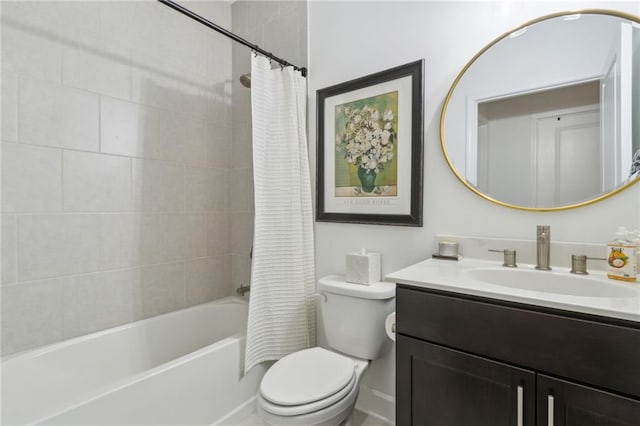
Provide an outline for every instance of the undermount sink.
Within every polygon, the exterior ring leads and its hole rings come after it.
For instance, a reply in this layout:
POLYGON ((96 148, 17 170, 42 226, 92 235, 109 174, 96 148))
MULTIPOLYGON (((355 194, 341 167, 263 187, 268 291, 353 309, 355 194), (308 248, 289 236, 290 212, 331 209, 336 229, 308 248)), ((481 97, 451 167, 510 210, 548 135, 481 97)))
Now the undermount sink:
POLYGON ((581 297, 621 298, 637 297, 636 291, 621 284, 606 281, 582 276, 570 275, 566 273, 520 269, 494 268, 477 268, 467 270, 463 272, 466 277, 475 280, 498 286, 529 291, 581 297))

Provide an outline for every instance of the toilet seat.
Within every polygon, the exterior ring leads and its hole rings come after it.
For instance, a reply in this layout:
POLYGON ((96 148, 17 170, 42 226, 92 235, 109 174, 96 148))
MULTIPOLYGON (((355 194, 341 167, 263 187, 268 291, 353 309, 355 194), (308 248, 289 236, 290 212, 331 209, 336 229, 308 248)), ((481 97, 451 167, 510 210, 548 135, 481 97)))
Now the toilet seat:
POLYGON ((275 404, 266 399, 265 395, 261 395, 262 397, 261 406, 264 410, 276 415, 285 417, 296 416, 318 411, 336 403, 343 399, 353 390, 356 383, 356 374, 354 373, 351 381, 344 387, 337 392, 327 398, 305 404, 288 406, 275 404))
POLYGON ((357 381, 355 366, 353 359, 319 347, 315 347, 290 354, 278 361, 267 371, 261 383, 260 392, 263 402, 263 408, 267 411, 280 416, 294 416, 317 411, 336 403, 351 392, 357 381))

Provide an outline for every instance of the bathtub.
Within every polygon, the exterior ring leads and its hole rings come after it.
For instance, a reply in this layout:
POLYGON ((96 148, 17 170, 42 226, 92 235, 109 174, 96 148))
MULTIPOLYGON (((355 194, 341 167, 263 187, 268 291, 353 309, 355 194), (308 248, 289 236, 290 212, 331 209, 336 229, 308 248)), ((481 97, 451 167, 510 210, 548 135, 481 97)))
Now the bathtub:
POLYGON ((7 357, 2 362, 2 425, 42 424, 75 425, 209 425, 219 421, 239 407, 250 403, 255 396, 266 367, 258 366, 242 377, 247 309, 247 304, 240 298, 231 297, 114 328, 7 357))

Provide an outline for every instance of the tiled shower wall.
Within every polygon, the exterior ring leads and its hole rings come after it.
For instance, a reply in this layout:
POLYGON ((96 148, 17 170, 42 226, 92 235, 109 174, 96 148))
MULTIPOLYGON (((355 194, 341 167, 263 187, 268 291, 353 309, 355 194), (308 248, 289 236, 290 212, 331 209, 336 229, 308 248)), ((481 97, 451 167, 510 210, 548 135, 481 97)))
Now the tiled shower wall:
MULTIPOLYGON (((250 49, 235 43, 232 47, 233 67, 232 95, 233 163, 233 174, 232 185, 237 185, 236 190, 249 195, 246 199, 237 198, 236 203, 231 206, 233 227, 232 234, 232 278, 234 287, 249 283, 251 261, 249 255, 253 234, 253 219, 254 218, 252 160, 251 123, 251 91, 240 84, 238 77, 251 71, 250 49)), ((232 30, 237 34, 295 65, 303 67, 307 66, 307 0, 277 1, 251 1, 239 0, 232 3, 232 30)))
MULTIPOLYGON (((193 305, 232 294, 231 253, 248 252, 247 245, 232 244, 232 232, 248 229, 251 221, 235 212, 249 212, 249 162, 235 156, 247 153, 233 148, 231 118, 231 41, 155 2, 1 2, 2 9, 2 323, 2 354, 5 355, 193 305)), ((227 1, 188 2, 188 7, 226 27, 231 27, 231 5, 227 1)))

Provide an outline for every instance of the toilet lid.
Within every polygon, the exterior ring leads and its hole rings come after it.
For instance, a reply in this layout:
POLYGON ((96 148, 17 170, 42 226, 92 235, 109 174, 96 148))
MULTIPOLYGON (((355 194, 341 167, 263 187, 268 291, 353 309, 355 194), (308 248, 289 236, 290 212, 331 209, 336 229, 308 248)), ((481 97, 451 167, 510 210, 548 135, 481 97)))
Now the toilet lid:
POLYGON ((348 385, 354 377, 355 365, 352 359, 319 347, 315 347, 290 354, 276 362, 266 373, 261 381, 260 392, 265 399, 275 404, 286 406, 293 406, 307 404, 324 399, 340 391, 348 385))
POLYGON ((357 379, 355 371, 353 377, 347 385, 339 391, 328 397, 311 403, 291 406, 275 404, 269 401, 261 394, 258 395, 258 403, 263 410, 282 417, 297 416, 316 412, 338 403, 354 392, 357 379))

